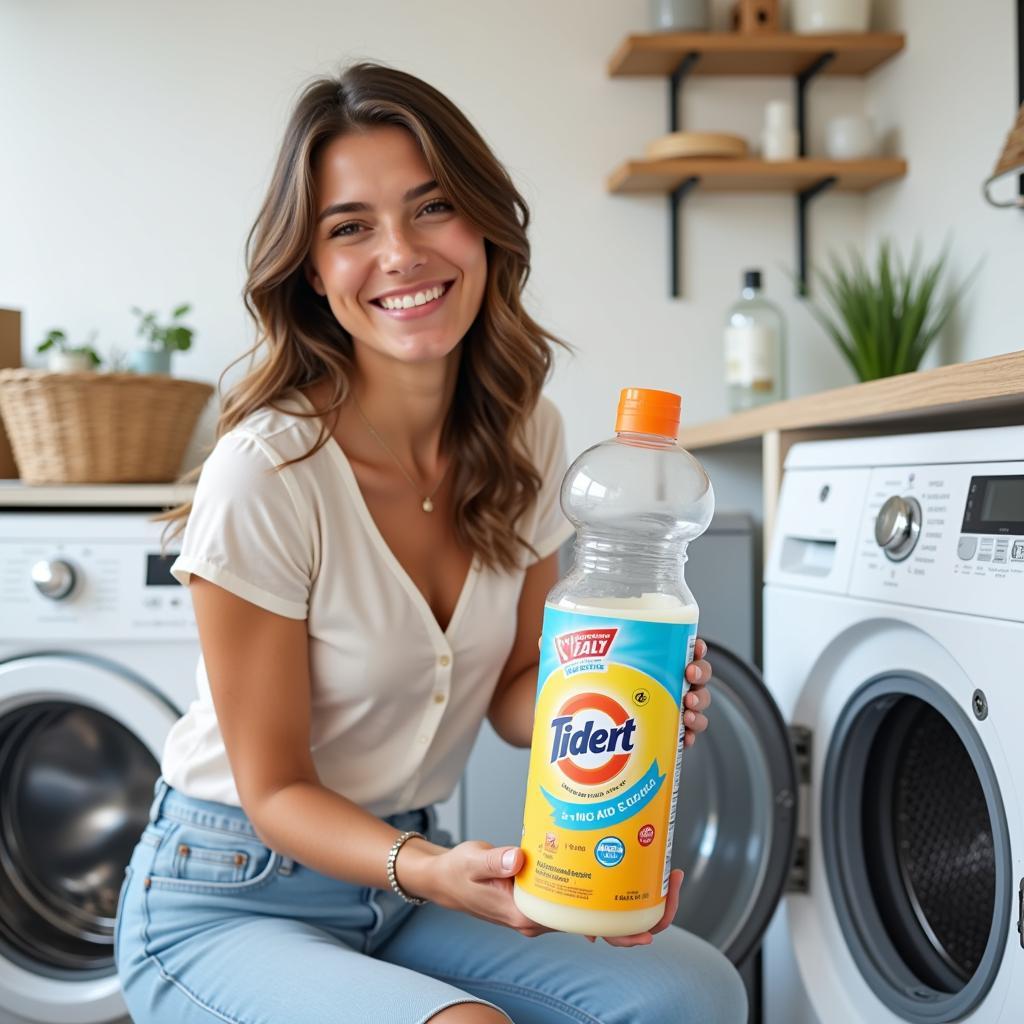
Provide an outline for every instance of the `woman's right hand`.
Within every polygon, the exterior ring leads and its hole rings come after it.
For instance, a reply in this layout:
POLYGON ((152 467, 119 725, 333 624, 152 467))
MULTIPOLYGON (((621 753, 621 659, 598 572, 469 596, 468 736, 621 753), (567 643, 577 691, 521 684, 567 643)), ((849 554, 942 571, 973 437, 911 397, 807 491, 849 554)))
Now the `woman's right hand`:
POLYGON ((527 937, 535 937, 551 930, 529 919, 517 908, 512 896, 514 876, 523 868, 524 852, 516 846, 494 847, 484 841, 466 841, 449 850, 411 839, 403 848, 396 863, 396 874, 403 888, 447 908, 462 911, 485 920, 512 928, 527 937))

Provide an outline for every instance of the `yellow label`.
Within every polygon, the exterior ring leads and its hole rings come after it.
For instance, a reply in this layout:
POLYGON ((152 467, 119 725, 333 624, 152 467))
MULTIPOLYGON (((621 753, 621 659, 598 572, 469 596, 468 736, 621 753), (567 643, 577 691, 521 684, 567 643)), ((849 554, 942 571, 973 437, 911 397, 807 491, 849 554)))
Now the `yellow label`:
POLYGON ((561 905, 597 910, 640 909, 660 903, 667 890, 683 724, 681 710, 685 666, 692 658, 696 622, 651 621, 565 611, 548 606, 546 610, 522 841, 527 860, 516 884, 536 896, 561 905))

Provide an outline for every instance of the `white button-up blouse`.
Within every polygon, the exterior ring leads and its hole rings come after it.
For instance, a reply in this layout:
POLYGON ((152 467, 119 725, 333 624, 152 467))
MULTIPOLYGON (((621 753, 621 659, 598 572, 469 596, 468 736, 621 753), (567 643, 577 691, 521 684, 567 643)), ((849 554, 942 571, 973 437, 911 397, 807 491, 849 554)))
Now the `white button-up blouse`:
MULTIPOLYGON (((441 630, 428 604, 386 544, 366 506, 348 460, 333 437, 313 456, 275 473, 272 468, 311 449, 318 435, 319 420, 292 416, 294 409, 313 410, 303 395, 295 390, 274 409, 259 409, 220 439, 204 464, 172 575, 186 586, 193 572, 270 612, 308 621, 311 683, 311 749, 321 783, 381 817, 447 799, 457 783, 514 640, 517 608, 527 561, 513 573, 484 569, 474 558, 447 630, 441 630)), ((196 670, 197 696, 168 735, 160 771, 170 785, 193 797, 240 805, 213 706, 202 656, 196 670)), ((573 533, 560 508, 559 491, 566 464, 562 422, 555 405, 542 397, 527 424, 525 441, 543 482, 536 504, 524 516, 519 531, 543 559, 573 533)))

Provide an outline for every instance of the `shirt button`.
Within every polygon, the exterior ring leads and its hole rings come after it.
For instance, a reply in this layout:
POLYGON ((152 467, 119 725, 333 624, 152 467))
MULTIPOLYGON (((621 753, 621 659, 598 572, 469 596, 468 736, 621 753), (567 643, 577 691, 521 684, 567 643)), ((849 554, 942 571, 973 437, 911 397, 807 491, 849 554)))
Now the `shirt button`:
POLYGON ((438 663, 443 667, 447 667, 451 662, 451 658, 446 654, 442 654, 438 659, 438 663))
POLYGON ((441 693, 436 693, 434 696, 434 701, 439 704, 444 703, 445 699, 446 699, 445 694, 441 693))

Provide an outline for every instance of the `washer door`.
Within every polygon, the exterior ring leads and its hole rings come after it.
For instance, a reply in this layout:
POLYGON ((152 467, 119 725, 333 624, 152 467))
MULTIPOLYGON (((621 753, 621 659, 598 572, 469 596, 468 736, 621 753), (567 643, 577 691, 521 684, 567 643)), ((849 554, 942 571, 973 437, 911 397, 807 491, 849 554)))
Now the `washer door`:
POLYGON ((686 870, 676 923, 715 944, 738 966, 757 948, 783 893, 795 845, 798 783, 788 730, 780 712, 756 669, 725 647, 708 640, 708 659, 713 667, 713 726, 694 748, 683 755, 672 862, 686 870))
MULTIPOLYGON (((826 762, 821 797, 822 842, 829 886, 844 935, 860 970, 877 997, 904 1021, 929 1024, 965 1019, 981 1006, 1002 964, 1014 900, 1009 832, 998 781, 979 731, 954 698, 929 678, 909 672, 885 674, 867 682, 848 701, 837 721, 826 762)), ((988 708, 975 704, 975 718, 984 719, 988 708)))
POLYGON ((109 662, 66 655, 40 655, 0 662, 0 1005, 32 1021, 92 1024, 120 1019, 124 1015, 113 959, 113 926, 122 878, 132 850, 146 822, 163 742, 178 712, 142 680, 109 662))

